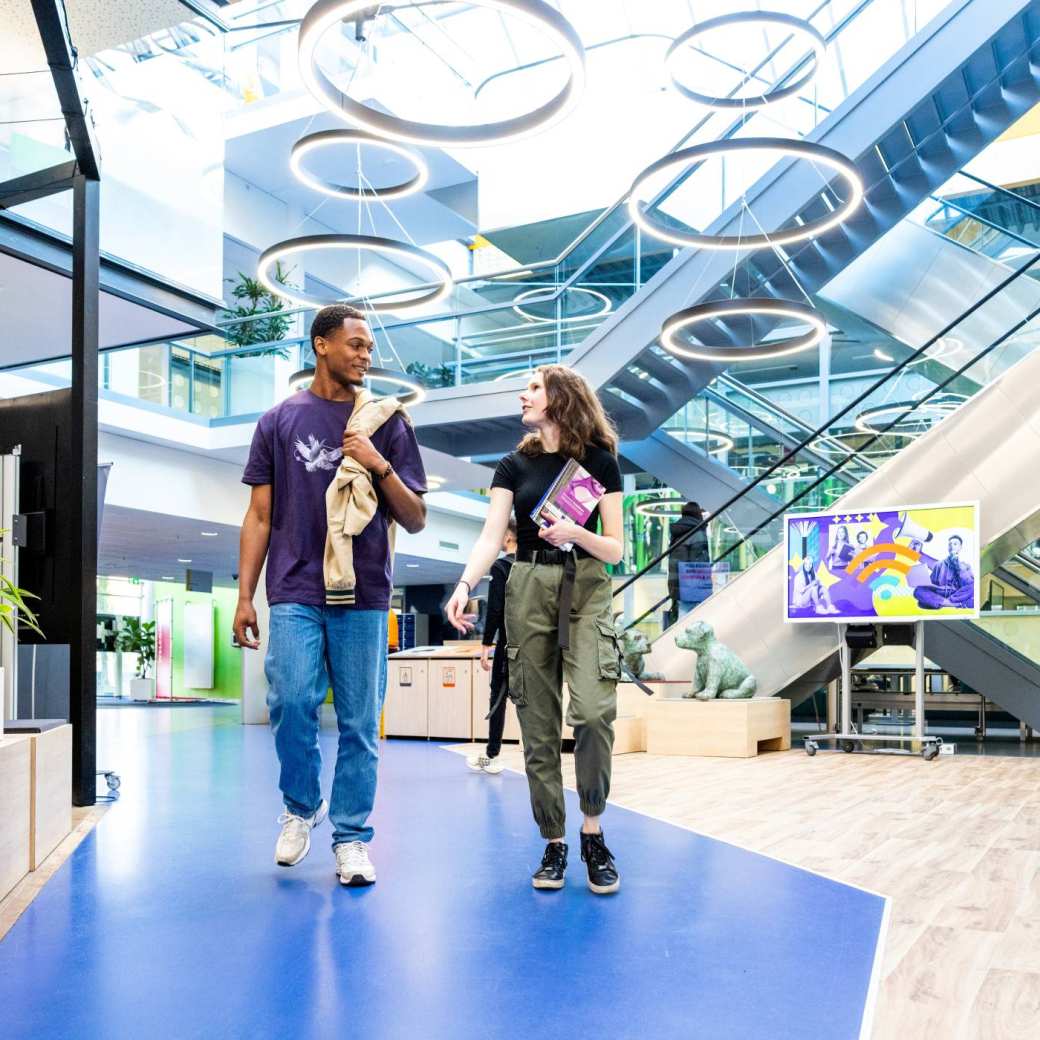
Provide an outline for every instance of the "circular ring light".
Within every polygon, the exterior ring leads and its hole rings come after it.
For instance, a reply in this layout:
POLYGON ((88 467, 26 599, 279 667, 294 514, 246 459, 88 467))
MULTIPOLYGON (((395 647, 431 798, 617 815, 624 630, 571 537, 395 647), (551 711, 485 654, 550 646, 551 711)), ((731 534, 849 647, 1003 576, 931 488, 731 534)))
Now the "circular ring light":
POLYGON ((636 514, 650 518, 663 519, 675 519, 680 515, 684 500, 680 498, 657 497, 643 499, 635 505, 634 510, 636 514))
POLYGON ((956 410, 967 398, 961 394, 941 395, 930 401, 923 403, 912 401, 899 402, 866 409, 856 417, 854 427, 862 433, 882 436, 907 436, 910 430, 927 429, 956 410), (890 429, 878 428, 884 425, 884 419, 894 420, 890 429))
POLYGON ((719 362, 729 362, 781 357, 811 349, 829 338, 825 321, 815 310, 802 303, 772 298, 736 298, 698 304, 675 313, 663 323, 660 336, 660 345, 673 354, 685 358, 719 362), (808 332, 771 343, 730 347, 716 347, 682 342, 678 335, 685 329, 703 322, 724 319, 736 316, 756 316, 771 318, 792 318, 811 326, 808 332))
MULTIPOLYGON (((555 291, 535 288, 520 293, 514 299, 512 309, 519 316, 533 323, 545 324, 556 323, 556 317, 546 317, 531 313, 523 308, 522 304, 526 302, 536 303, 551 301, 554 297, 555 291)), ((559 323, 590 320, 604 316, 612 311, 612 303, 606 295, 593 289, 577 286, 564 288, 563 293, 569 292, 585 294, 593 299, 601 308, 593 312, 558 318, 559 323)))
POLYGON ((341 302, 346 297, 321 297, 305 293, 291 286, 282 285, 271 276, 271 271, 279 261, 313 250, 323 249, 369 250, 422 263, 441 284, 432 290, 404 301, 367 303, 367 309, 376 312, 398 312, 412 309, 441 300, 451 292, 454 284, 450 269, 440 258, 411 244, 377 236, 346 234, 328 234, 292 238, 276 244, 263 252, 258 261, 257 278, 271 293, 284 298, 301 307, 318 308, 341 302))
POLYGON ((862 203, 864 188, 856 166, 842 154, 833 149, 806 141, 769 137, 745 138, 707 142, 669 153, 650 165, 637 176, 630 189, 628 207, 632 219, 642 230, 656 238, 678 245, 717 250, 731 250, 777 246, 814 238, 843 222, 862 203), (715 235, 706 233, 678 231, 651 216, 650 207, 639 199, 640 191, 647 181, 663 171, 701 161, 714 156, 726 156, 763 151, 770 151, 826 166, 846 181, 850 190, 848 198, 824 217, 771 233, 747 235, 715 235))
POLYGON ((736 442, 724 430, 711 428, 699 428, 701 429, 684 430, 672 429, 667 431, 674 436, 678 435, 682 440, 696 444, 706 441, 711 445, 702 449, 708 454, 722 454, 734 448, 736 442))
MULTIPOLYGON (((311 94, 329 111, 378 135, 396 140, 443 146, 473 146, 520 138, 540 130, 564 117, 577 103, 585 84, 585 53, 580 37, 568 21, 544 0, 469 0, 472 6, 517 16, 549 32, 570 68, 568 80, 559 92, 545 104, 520 116, 497 122, 464 126, 415 122, 378 111, 347 96, 321 69, 317 60, 317 48, 327 31, 345 21, 349 21, 372 9, 372 0, 317 0, 301 23, 298 40, 298 54, 301 77, 311 94)), ((417 0, 412 6, 420 7, 439 0, 417 0)))
POLYGON ((827 49, 827 41, 817 29, 804 19, 786 13, 762 11, 749 11, 716 16, 696 25, 675 39, 665 56, 665 64, 675 88, 684 96, 712 109, 732 109, 755 110, 784 99, 797 93, 815 77, 820 68, 827 49), (777 24, 803 34, 809 39, 815 54, 810 70, 786 86, 772 90, 765 94, 742 97, 720 97, 701 93, 693 90, 681 82, 673 70, 677 57, 683 48, 694 39, 713 30, 732 25, 757 26, 777 24))
POLYGON ((329 196, 357 201, 386 200, 402 198, 420 191, 429 180, 429 169, 421 153, 395 142, 383 139, 364 131, 346 129, 322 131, 302 137, 294 144, 290 156, 290 167, 293 173, 303 184, 329 196), (306 169, 303 161, 306 155, 325 149, 351 144, 369 146, 387 151, 412 163, 416 171, 412 178, 394 185, 379 188, 345 185, 322 179, 306 169))
POLYGON ((316 371, 314 367, 307 367, 293 373, 289 378, 288 383, 289 391, 294 392, 309 387, 315 377, 316 371))
POLYGON ((397 395, 400 402, 405 405, 414 405, 423 401, 427 395, 426 389, 413 377, 397 371, 376 367, 370 367, 365 378, 367 383, 385 384, 392 387, 399 387, 405 389, 406 393, 397 395))

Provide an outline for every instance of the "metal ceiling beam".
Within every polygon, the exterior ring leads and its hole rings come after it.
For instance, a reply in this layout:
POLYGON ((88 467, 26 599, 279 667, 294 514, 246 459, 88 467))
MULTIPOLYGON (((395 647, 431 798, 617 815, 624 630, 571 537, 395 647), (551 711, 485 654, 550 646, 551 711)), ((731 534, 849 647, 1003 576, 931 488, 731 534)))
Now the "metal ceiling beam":
POLYGON ((95 181, 100 179, 100 171, 97 158, 98 154, 93 132, 92 119, 87 110, 87 106, 79 91, 76 72, 78 56, 69 36, 63 0, 31 0, 36 21, 64 118, 69 139, 73 149, 80 174, 95 181))
POLYGON ((76 171, 76 162, 71 160, 45 169, 37 171, 0 183, 0 209, 9 209, 58 192, 71 189, 76 171))

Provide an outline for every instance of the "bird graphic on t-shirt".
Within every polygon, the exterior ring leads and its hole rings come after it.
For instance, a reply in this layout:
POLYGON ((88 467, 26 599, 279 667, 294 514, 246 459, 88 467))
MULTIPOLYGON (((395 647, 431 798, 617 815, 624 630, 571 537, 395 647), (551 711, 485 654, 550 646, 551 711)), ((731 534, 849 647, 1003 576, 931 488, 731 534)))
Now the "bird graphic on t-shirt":
POLYGON ((314 472, 318 470, 332 470, 337 467, 342 457, 342 448, 329 448, 324 440, 319 441, 314 435, 309 435, 306 444, 300 439, 296 440, 294 446, 296 459, 304 464, 307 472, 314 472))

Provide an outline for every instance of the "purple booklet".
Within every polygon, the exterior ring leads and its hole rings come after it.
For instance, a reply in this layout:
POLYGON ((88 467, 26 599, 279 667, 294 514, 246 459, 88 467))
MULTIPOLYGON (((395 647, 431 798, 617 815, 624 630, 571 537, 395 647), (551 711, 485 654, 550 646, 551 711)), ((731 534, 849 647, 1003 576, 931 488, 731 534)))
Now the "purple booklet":
MULTIPOLYGON (((550 486, 531 514, 532 520, 541 527, 547 527, 560 520, 569 519, 580 526, 584 526, 605 493, 606 488, 575 460, 570 460, 565 465, 556 479, 550 486)), ((569 551, 574 547, 570 542, 559 548, 569 551)))

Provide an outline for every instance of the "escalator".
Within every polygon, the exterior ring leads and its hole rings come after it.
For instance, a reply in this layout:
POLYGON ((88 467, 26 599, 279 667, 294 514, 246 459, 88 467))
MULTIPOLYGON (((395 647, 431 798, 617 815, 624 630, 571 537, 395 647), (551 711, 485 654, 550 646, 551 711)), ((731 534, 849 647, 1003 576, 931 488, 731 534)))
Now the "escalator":
MULTIPOLYGON (((914 400, 890 407, 891 417, 868 427, 874 432, 851 439, 846 432, 858 409, 891 393, 905 372, 925 359, 935 343, 967 324, 985 320, 987 307, 1004 314, 1005 294, 1040 265, 1039 253, 933 336, 865 392, 740 493, 746 495, 801 458, 801 450, 828 455, 836 438, 847 452, 779 504, 773 516, 756 530, 745 532, 722 556, 736 558, 741 543, 768 535, 774 548, 698 606, 690 617, 711 622, 719 639, 738 652, 757 676, 761 695, 780 694, 798 702, 837 675, 836 634, 829 626, 784 625, 780 608, 786 565, 783 555, 781 517, 786 511, 831 508, 863 510, 880 504, 980 500, 983 545, 982 574, 991 573, 1040 536, 1040 497, 1023 460, 1036 458, 1040 449, 1040 350, 1020 357, 1019 340, 1035 336, 1040 306, 1023 313, 1004 333, 948 374, 932 376, 931 389, 914 400), (829 502, 819 494, 841 472, 851 487, 829 502), (951 384, 980 387, 955 399, 948 392, 951 384)), ((1040 726, 1040 671, 1025 655, 984 650, 993 638, 949 623, 931 622, 937 628, 928 651, 931 658, 954 674, 965 667, 962 652, 954 652, 958 631, 972 640, 975 671, 963 680, 977 689, 991 672, 991 687, 1010 702, 1005 707, 1033 726, 1040 726)), ((617 589, 635 621, 648 628, 664 583, 659 571, 663 556, 617 589)), ((689 674, 690 656, 674 646, 674 631, 656 639, 649 667, 676 676, 689 674)))
MULTIPOLYGON (((865 202, 849 220, 818 237, 782 251, 760 250, 742 266, 741 294, 796 298, 817 292, 1040 99, 1040 64, 1032 59, 1040 39, 1039 0, 994 0, 983 5, 958 0, 950 4, 804 137, 853 157, 865 183, 865 202)), ((732 292, 733 257, 727 252, 683 249, 670 258, 647 280, 632 278, 633 290, 576 343, 572 338, 567 362, 596 386, 627 441, 646 438, 717 375, 721 367, 708 362, 680 362, 655 345, 663 319, 682 307, 732 292)), ((516 441, 515 389, 492 383, 466 391, 465 422, 460 424, 459 389, 436 390, 414 413, 420 440, 451 453, 461 454, 475 437, 491 451, 504 450, 516 441)), ((766 227, 781 228, 816 218, 834 208, 834 197, 809 165, 784 159, 744 192, 747 206, 766 227)), ((637 270, 646 244, 659 261, 662 246, 628 228, 597 244, 597 258, 628 252, 630 268, 637 270)), ((557 271, 558 294, 583 283, 589 269, 579 253, 557 271)), ((735 234, 747 211, 740 202, 731 204, 705 231, 735 234)), ((696 191, 701 178, 708 194, 710 170, 704 165, 670 185, 658 207, 676 190, 696 191)), ((737 333, 720 320, 711 335, 720 346, 737 342, 737 333)), ((834 41, 870 5, 863 3, 828 34, 834 41)), ((719 136, 737 136, 747 122, 754 133, 754 118, 747 117, 719 136)), ((766 337, 771 326, 756 328, 756 341, 766 337)))

